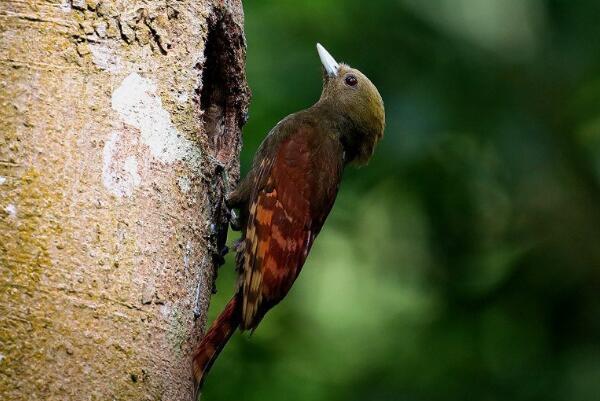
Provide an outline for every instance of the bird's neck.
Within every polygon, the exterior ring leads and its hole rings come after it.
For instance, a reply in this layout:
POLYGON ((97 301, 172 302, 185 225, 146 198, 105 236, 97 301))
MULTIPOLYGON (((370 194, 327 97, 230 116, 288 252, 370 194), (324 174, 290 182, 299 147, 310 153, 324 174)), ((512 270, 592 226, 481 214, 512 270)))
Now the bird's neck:
POLYGON ((352 119, 348 114, 336 109, 336 105, 322 99, 311 107, 319 116, 319 122, 336 135, 343 147, 345 156, 344 159, 346 165, 355 160, 364 145, 362 141, 365 137, 363 130, 357 122, 352 119))

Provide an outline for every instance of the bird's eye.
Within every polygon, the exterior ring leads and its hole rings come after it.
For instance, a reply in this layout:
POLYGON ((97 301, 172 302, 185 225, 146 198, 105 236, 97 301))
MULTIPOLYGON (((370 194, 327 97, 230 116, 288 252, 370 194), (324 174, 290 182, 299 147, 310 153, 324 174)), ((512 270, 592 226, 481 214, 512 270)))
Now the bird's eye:
POLYGON ((348 75, 345 79, 345 83, 349 86, 355 86, 357 83, 358 82, 356 77, 353 75, 348 75))

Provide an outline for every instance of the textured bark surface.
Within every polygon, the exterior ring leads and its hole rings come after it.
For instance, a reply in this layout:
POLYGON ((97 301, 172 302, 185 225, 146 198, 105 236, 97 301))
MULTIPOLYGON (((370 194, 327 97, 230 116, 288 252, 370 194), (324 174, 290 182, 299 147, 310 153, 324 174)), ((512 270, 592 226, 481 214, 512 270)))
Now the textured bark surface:
POLYGON ((245 119, 248 96, 244 73, 245 49, 241 1, 165 0, 128 1, 70 0, 44 1, 9 0, 0 2, 0 399, 5 400, 191 400, 192 388, 190 365, 191 349, 198 342, 205 320, 219 248, 225 239, 223 195, 237 180, 240 128, 245 119))

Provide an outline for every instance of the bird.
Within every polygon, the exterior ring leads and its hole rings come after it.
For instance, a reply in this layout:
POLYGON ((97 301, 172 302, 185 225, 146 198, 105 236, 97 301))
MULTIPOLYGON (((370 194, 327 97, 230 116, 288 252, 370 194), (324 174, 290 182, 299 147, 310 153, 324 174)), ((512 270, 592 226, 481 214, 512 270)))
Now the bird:
POLYGON ((323 86, 321 96, 315 104, 308 108, 285 117, 266 136, 255 155, 251 169, 225 201, 230 210, 237 210, 241 236, 237 246, 236 264, 239 275, 237 290, 222 312, 211 325, 193 355, 192 367, 196 400, 208 372, 221 351, 236 329, 254 331, 268 311, 280 302, 288 293, 299 274, 314 242, 334 204, 342 178, 343 169, 348 165, 363 166, 370 160, 377 144, 383 137, 385 126, 385 114, 383 101, 375 85, 360 71, 343 63, 338 63, 322 45, 316 44, 323 71, 323 86))

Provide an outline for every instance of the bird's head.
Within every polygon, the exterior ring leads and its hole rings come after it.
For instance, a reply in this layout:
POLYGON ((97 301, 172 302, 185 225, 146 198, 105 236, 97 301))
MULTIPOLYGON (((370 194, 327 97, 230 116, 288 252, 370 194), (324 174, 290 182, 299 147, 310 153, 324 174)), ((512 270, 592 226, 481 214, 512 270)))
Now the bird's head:
POLYGON ((319 103, 328 109, 329 113, 333 114, 340 126, 342 134, 342 140, 346 149, 348 161, 361 165, 367 163, 372 156, 375 146, 383 136, 385 125, 385 115, 383 101, 375 85, 360 71, 342 63, 338 64, 328 51, 318 43, 317 48, 323 67, 324 73, 323 91, 319 103))

